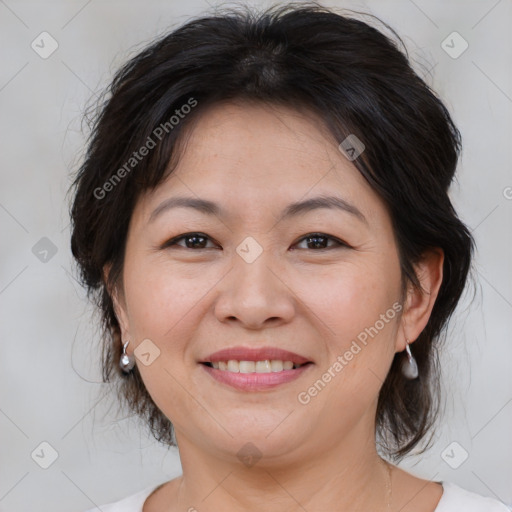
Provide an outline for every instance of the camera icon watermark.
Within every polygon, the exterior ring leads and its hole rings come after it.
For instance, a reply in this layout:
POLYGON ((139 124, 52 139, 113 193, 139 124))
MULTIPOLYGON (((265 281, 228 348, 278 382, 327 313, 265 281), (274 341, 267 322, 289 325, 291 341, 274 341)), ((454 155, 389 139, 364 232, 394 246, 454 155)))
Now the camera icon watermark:
POLYGON ((469 46, 468 42, 461 36, 458 32, 454 31, 447 36, 441 43, 441 48, 453 59, 457 59, 466 51, 469 46))
POLYGON ((255 261, 259 257, 263 251, 263 249, 259 243, 252 237, 247 237, 237 246, 236 251, 247 263, 251 263, 255 261))
POLYGON ((508 200, 512 200, 512 186, 508 186, 503 189, 503 196, 508 200))
POLYGON ((245 466, 249 468, 253 466, 261 459, 262 455, 261 451, 252 443, 248 441, 237 453, 237 457, 245 466))
POLYGON ((57 451, 48 442, 44 441, 39 444, 31 453, 31 458, 43 469, 48 469, 57 459, 59 455, 57 451))
POLYGON ((31 48, 43 59, 47 59, 58 49, 59 45, 57 41, 47 31, 43 31, 33 40, 31 44, 31 48))
POLYGON ((32 248, 32 253, 43 263, 47 263, 56 254, 58 250, 51 240, 46 237, 42 237, 32 248))
POLYGON ((160 350, 156 344, 149 339, 145 339, 135 348, 134 353, 135 357, 145 366, 151 365, 160 355, 160 350))
POLYGON ((338 147, 339 149, 349 161, 352 161, 359 157, 364 151, 365 147, 364 143, 354 134, 350 134, 340 143, 338 147))
POLYGON ((456 469, 460 467, 468 458, 469 454, 462 445, 455 441, 454 441, 445 448, 442 452, 441 457, 452 469, 456 469))

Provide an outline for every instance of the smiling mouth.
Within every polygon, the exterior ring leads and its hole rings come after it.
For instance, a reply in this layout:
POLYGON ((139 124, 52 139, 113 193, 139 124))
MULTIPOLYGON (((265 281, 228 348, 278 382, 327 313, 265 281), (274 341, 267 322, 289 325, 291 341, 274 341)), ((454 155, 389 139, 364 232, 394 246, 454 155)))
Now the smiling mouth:
POLYGON ((307 372, 315 363, 308 361, 303 362, 296 361, 272 359, 252 361, 230 359, 225 361, 220 360, 214 361, 203 361, 200 364, 208 375, 222 386, 226 386, 239 392, 265 392, 277 389, 282 385, 293 382, 307 372))
POLYGON ((313 363, 309 362, 300 364, 287 360, 272 360, 250 361, 226 360, 228 361, 202 362, 201 364, 220 371, 225 372, 250 374, 255 373, 261 374, 268 373, 277 373, 289 370, 295 370, 313 363))

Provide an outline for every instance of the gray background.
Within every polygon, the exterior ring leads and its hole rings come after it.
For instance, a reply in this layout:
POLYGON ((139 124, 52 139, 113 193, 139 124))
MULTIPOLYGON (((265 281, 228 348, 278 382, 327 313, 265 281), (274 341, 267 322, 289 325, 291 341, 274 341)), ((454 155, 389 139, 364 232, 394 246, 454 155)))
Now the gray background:
MULTIPOLYGON (((0 510, 14 512, 31 510, 52 511, 82 510, 122 497, 180 474, 180 465, 176 450, 166 450, 150 438, 137 421, 118 411, 98 373, 98 331, 83 290, 74 279, 70 252, 66 194, 71 170, 78 168, 84 143, 80 117, 89 99, 107 84, 116 68, 155 36, 210 8, 208 2, 132 1, 0 1, 0 142, 0 220, 2 239, 0 246, 0 379, 0 510), (45 30, 59 43, 56 51, 45 59, 30 47, 34 39, 40 53, 51 50, 51 41, 37 36, 45 30), (59 457, 46 469, 39 466, 51 463, 52 448, 59 457)), ((472 304, 468 293, 451 324, 443 357, 446 412, 429 453, 409 459, 400 465, 423 477, 454 482, 476 492, 498 498, 512 506, 512 383, 510 334, 512 330, 512 273, 511 269, 512 225, 511 120, 512 116, 511 39, 512 5, 509 0, 471 1, 383 0, 363 2, 323 2, 327 5, 369 11, 391 24, 405 40, 417 70, 446 102, 464 137, 464 150, 452 196, 454 204, 477 240, 476 295, 472 304), (449 35, 456 30, 470 46, 455 59, 464 42, 449 35)))

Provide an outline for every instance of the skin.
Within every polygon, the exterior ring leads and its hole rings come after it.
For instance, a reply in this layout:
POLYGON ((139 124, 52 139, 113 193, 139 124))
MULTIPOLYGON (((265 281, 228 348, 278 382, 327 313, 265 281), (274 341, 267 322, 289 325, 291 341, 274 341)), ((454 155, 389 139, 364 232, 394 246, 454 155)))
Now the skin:
MULTIPOLYGON (((149 367, 137 360, 137 366, 153 400, 174 425, 184 475, 163 485, 146 500, 144 511, 260 511, 263 499, 266 512, 345 510, 387 510, 387 471, 375 448, 375 416, 378 394, 396 352, 404 351, 407 339, 414 342, 426 325, 442 281, 443 251, 432 249, 416 267, 424 292, 409 287, 402 301, 398 253, 387 208, 313 114, 274 106, 229 102, 210 107, 189 132, 185 151, 177 167, 167 180, 138 200, 130 224, 121 286, 112 294, 124 341, 129 340, 128 354, 147 338, 161 351, 149 367), (269 391, 240 392, 216 382, 198 362, 217 350, 241 345, 248 347, 276 346, 305 356, 314 363, 300 378, 269 391), (309 388, 351 345, 352 341, 398 302, 404 310, 388 322, 306 406, 298 402, 297 395, 309 388), (361 210, 368 223, 345 211, 316 209, 286 221, 279 214, 289 203, 323 194, 340 196, 361 210), (180 195, 213 200, 226 209, 226 216, 209 216, 186 207, 167 210, 150 222, 150 214, 165 199, 180 195), (247 263, 235 250, 247 236, 253 237, 264 251, 253 263, 247 263), (252 442, 263 456, 254 466, 246 467, 236 455, 247 442, 252 442), (167 240, 192 231, 209 236, 198 249, 183 239, 174 246, 161 248, 167 240), (303 237, 316 231, 346 242, 350 248, 322 238, 328 249, 318 249, 303 237)), ((393 467, 391 510, 433 512, 441 496, 442 487, 393 467)))

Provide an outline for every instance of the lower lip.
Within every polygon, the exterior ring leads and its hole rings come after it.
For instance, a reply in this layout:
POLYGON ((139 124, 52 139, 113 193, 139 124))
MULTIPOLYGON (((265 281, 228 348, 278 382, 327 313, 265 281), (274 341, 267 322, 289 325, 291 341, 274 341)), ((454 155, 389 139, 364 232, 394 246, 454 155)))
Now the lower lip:
POLYGON ((260 391, 274 388, 278 386, 292 381, 298 378, 312 366, 312 363, 308 363, 296 369, 290 370, 283 370, 278 372, 264 373, 239 373, 216 369, 201 363, 201 365, 208 373, 212 377, 219 382, 226 384, 238 390, 245 391, 260 391))

